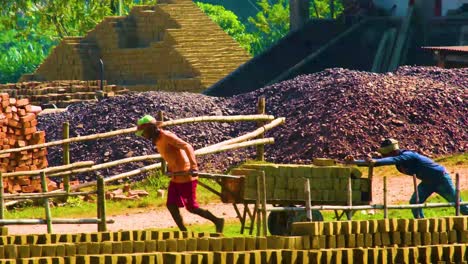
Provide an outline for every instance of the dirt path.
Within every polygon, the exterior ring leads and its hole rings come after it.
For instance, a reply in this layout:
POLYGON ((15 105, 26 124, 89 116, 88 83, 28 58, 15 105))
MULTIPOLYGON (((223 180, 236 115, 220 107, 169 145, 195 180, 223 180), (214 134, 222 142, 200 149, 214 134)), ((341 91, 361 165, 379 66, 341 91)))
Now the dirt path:
MULTIPOLYGON (((153 210, 137 213, 117 215, 110 215, 109 218, 115 220, 115 224, 108 224, 109 231, 130 230, 152 228, 173 228, 175 225, 168 211, 164 207, 153 210)), ((391 190, 388 194, 388 200, 390 204, 409 200, 413 190, 413 185, 412 178, 407 176, 401 175, 398 176, 388 177, 388 189, 391 190)), ((63 225, 53 224, 53 233, 70 233, 93 232, 97 231, 97 226, 93 224, 67 225, 63 225)), ((232 220, 236 220, 236 214, 231 204, 214 203, 203 206, 204 208, 208 209, 216 215, 232 220)), ((46 225, 8 225, 9 234, 26 234, 47 233, 46 225)), ((383 200, 383 177, 374 177, 373 182, 373 203, 381 204, 383 200)), ((209 222, 208 221, 196 215, 191 214, 183 209, 181 211, 187 225, 205 223, 209 222)), ((462 190, 468 190, 468 168, 463 168, 456 171, 461 175, 460 186, 462 190)), ((455 172, 450 170, 451 175, 454 179, 455 172)), ((239 210, 242 210, 242 206, 240 206, 239 210)))

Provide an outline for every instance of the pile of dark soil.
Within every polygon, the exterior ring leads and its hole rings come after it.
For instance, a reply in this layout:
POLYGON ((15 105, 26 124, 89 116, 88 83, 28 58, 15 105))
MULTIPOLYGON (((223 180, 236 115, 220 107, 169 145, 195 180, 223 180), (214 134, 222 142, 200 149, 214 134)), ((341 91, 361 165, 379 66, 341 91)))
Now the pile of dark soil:
MULTIPOLYGON (((286 123, 268 132, 266 136, 274 136, 277 143, 266 147, 266 157, 268 161, 288 163, 309 163, 313 157, 325 157, 341 159, 348 154, 359 156, 375 151, 383 137, 393 137, 399 140, 401 147, 413 149, 430 156, 437 156, 467 151, 468 135, 466 131, 468 120, 467 94, 468 88, 468 69, 455 69, 451 70, 428 67, 402 67, 396 73, 380 74, 354 71, 337 68, 302 76, 248 93, 229 98, 210 97, 198 94, 158 92, 135 93, 106 99, 94 104, 76 104, 69 107, 67 112, 40 116, 38 128, 46 131, 47 141, 60 140, 62 121, 70 121, 70 136, 85 135, 115 130, 134 126, 137 119, 145 114, 155 114, 163 110, 167 119, 174 119, 206 115, 222 115, 255 114, 258 97, 266 97, 267 113, 279 117, 286 117, 286 123)), ((114 138, 71 144, 72 162, 90 160, 100 163, 127 157, 155 153, 154 147, 147 141, 132 135, 122 135, 114 138)), ((167 128, 192 144, 196 149, 252 131, 256 125, 252 123, 200 123, 167 128)), ((200 159, 201 170, 222 171, 254 155, 253 147, 245 151, 241 150, 207 156, 200 159)), ((124 165, 106 170, 103 175, 110 176, 149 164, 141 162, 124 165)), ((61 164, 61 148, 49 148, 49 166, 61 164)), ((94 175, 80 176, 81 180, 93 179, 94 175)))

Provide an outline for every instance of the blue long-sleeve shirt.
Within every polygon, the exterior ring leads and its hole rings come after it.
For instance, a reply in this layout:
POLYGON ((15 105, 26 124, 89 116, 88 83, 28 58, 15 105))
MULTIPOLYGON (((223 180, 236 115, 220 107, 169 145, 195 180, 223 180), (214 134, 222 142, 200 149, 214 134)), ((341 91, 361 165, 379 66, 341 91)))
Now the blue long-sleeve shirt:
POLYGON ((375 163, 374 166, 395 165, 399 172, 409 175, 416 174, 416 177, 422 181, 435 182, 443 178, 446 171, 444 167, 438 164, 431 159, 425 156, 419 154, 415 152, 407 150, 400 150, 399 155, 395 156, 378 159, 374 159, 375 163))

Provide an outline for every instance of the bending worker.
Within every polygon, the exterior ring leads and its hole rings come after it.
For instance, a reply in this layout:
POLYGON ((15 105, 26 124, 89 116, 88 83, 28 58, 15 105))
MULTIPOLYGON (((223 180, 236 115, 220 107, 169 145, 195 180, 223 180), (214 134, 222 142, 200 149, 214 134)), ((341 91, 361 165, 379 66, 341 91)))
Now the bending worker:
POLYGON ((161 122, 157 122, 155 118, 149 115, 145 115, 137 121, 138 129, 136 134, 150 140, 156 147, 159 153, 167 163, 168 167, 168 171, 171 175, 171 179, 169 185, 166 205, 174 220, 178 227, 182 231, 187 231, 178 207, 184 207, 190 212, 205 218, 213 222, 216 227, 216 232, 222 233, 224 225, 224 219, 216 217, 210 212, 199 207, 196 198, 196 190, 198 182, 197 172, 198 167, 193 147, 188 143, 178 137, 174 133, 161 129, 161 122))
MULTIPOLYGON (((421 181, 417 187, 419 197, 419 201, 416 201, 416 193, 413 193, 409 204, 424 203, 431 194, 435 192, 440 195, 449 202, 456 202, 456 191, 450 176, 444 167, 436 163, 431 159, 415 152, 414 151, 399 149, 398 141, 392 138, 383 140, 378 151, 384 157, 380 159, 375 159, 369 158, 366 162, 372 162, 374 166, 395 165, 398 171, 411 176, 415 174, 417 178, 421 181)), ((413 216, 416 218, 424 218, 423 210, 420 208, 412 209, 413 216)), ((460 208, 460 212, 464 215, 468 215, 468 205, 462 205, 460 208)), ((354 161, 353 156, 348 156, 344 159, 349 162, 354 161)))

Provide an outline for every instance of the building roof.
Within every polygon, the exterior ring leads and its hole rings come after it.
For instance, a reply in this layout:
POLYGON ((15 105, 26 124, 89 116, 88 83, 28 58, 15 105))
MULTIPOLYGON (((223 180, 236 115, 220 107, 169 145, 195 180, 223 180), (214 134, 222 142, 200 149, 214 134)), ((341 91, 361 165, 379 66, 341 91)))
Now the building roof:
POLYGON ((431 47, 422 47, 423 49, 437 51, 442 51, 455 52, 468 53, 468 46, 435 46, 431 47))

